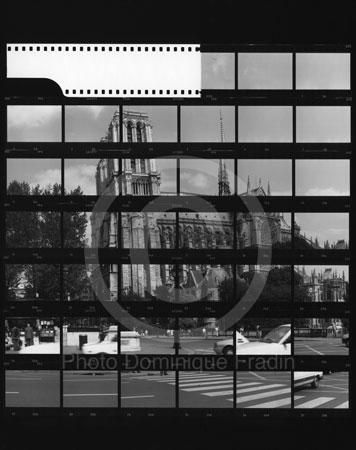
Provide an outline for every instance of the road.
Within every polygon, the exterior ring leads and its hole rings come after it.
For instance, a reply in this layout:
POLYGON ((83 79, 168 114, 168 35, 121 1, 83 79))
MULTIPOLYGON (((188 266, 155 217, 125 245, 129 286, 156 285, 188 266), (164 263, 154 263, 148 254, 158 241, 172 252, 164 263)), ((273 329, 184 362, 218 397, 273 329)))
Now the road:
POLYGON ((118 407, 118 380, 116 372, 99 372, 95 373, 91 372, 77 372, 63 372, 63 407, 87 407, 91 408, 102 407, 118 407))
POLYGON ((349 376, 348 372, 336 372, 324 376, 317 389, 313 389, 308 386, 304 386, 297 389, 294 394, 294 408, 332 408, 334 409, 349 408, 349 376))
POLYGON ((325 338, 303 338, 295 337, 294 346, 294 354, 297 355, 345 355, 349 355, 349 348, 345 346, 346 345, 341 342, 341 338, 335 338, 331 337, 325 338))
POLYGON ((6 396, 5 401, 7 407, 60 407, 60 375, 59 371, 53 371, 7 370, 5 379, 6 387, 6 396))

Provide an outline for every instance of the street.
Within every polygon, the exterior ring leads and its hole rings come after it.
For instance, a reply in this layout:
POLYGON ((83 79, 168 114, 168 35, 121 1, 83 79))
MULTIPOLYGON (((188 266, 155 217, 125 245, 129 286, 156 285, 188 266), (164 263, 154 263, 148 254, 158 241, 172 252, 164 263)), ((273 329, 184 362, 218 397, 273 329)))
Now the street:
POLYGON ((341 342, 341 338, 335 338, 331 337, 323 338, 303 338, 295 337, 294 344, 294 355, 349 355, 349 349, 346 345, 341 342))
POLYGON ((116 372, 79 372, 63 372, 63 407, 88 407, 92 408, 101 407, 118 407, 118 381, 116 372))
POLYGON ((51 371, 11 370, 7 370, 5 379, 6 387, 6 400, 5 398, 6 407, 60 407, 60 375, 59 371, 51 371))
POLYGON ((320 383, 318 388, 313 389, 308 386, 303 386, 295 390, 294 399, 295 403, 294 408, 332 408, 334 409, 349 408, 349 376, 348 372, 336 372, 324 376, 320 383))

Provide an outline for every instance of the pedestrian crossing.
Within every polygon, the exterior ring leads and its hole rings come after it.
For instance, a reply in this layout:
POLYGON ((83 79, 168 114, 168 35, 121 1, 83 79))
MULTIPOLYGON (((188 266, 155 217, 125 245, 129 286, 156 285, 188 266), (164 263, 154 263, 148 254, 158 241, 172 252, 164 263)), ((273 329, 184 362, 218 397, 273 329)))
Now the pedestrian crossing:
MULTIPOLYGON (((252 372, 250 376, 246 375, 242 378, 237 377, 236 384, 236 408, 292 408, 290 385, 283 376, 278 376, 267 379, 260 377, 255 377, 252 372)), ((233 374, 215 373, 185 372, 179 374, 179 390, 186 393, 199 394, 207 398, 232 402, 234 401, 233 374)), ((321 393, 315 398, 316 390, 303 390, 295 392, 294 399, 294 408, 302 409, 306 408, 310 409, 315 408, 330 408, 347 409, 349 405, 348 401, 345 401, 345 394, 340 398, 329 395, 326 396, 321 393)), ((146 376, 145 379, 153 383, 162 383, 174 386, 176 385, 176 373, 170 371, 168 375, 154 375, 146 376)), ((138 375, 137 378, 142 376, 138 375)))

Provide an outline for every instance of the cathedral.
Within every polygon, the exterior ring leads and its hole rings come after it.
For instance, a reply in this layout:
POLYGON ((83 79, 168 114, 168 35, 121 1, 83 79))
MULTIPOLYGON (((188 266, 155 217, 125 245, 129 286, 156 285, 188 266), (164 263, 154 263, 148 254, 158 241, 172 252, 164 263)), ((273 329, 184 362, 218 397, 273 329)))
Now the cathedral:
MULTIPOLYGON (((101 224, 93 214, 91 218, 92 234, 92 247, 118 247, 118 227, 121 227, 121 244, 123 248, 138 248, 167 249, 174 248, 176 243, 176 228, 175 213, 130 212, 121 214, 121 226, 117 213, 108 213, 101 224)), ((122 173, 119 177, 119 163, 117 159, 101 159, 96 169, 96 185, 97 195, 120 195, 160 195, 161 178, 154 159, 124 159, 122 163, 122 173)), ((222 213, 212 212, 202 213, 179 213, 179 233, 178 238, 179 248, 206 249, 232 249, 234 240, 233 213, 222 213)), ((291 240, 291 228, 284 218, 282 213, 237 213, 236 222, 236 248, 254 248, 267 247, 274 244, 288 244, 291 240)), ((146 291, 154 295, 156 289, 163 285, 172 288, 174 278, 171 265, 147 265, 133 264, 122 266, 121 289, 122 294, 131 293, 143 298, 146 291)), ((207 291, 203 294, 205 299, 219 300, 218 286, 223 279, 232 276, 232 266, 206 265, 183 265, 179 273, 181 289, 193 290, 198 300, 202 298, 201 287, 203 279, 207 291)), ((123 142, 152 142, 152 125, 147 114, 143 112, 123 111, 123 142)), ((220 159, 218 168, 216 194, 220 196, 228 196, 232 193, 225 161, 220 159)), ((110 291, 111 300, 117 300, 117 264, 111 264, 104 276, 110 291)), ((107 133, 101 142, 119 142, 119 111, 117 109, 109 125, 107 133)), ((253 188, 248 178, 246 192, 239 195, 267 196, 271 194, 269 182, 266 193, 260 180, 258 186, 253 188)), ((239 266, 238 271, 239 276, 245 271, 264 271, 263 267, 253 266, 239 266)), ((224 141, 223 121, 220 114, 220 126, 221 140, 224 141)))

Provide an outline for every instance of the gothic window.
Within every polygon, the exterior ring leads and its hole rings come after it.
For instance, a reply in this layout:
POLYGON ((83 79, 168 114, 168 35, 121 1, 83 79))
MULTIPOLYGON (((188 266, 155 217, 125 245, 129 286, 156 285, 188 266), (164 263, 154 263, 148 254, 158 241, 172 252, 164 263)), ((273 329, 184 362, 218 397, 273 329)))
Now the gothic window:
POLYGON ((215 231, 216 244, 217 246, 222 245, 223 245, 223 233, 220 231, 215 231))
POLYGON ((131 122, 128 122, 127 125, 127 142, 132 142, 132 126, 131 122))
POLYGON ((137 142, 142 142, 142 131, 141 124, 139 123, 137 123, 136 131, 137 135, 137 142))
POLYGON ((141 173, 146 173, 145 160, 146 159, 140 159, 140 165, 141 173))
POLYGON ((136 173, 136 164, 135 159, 130 159, 131 172, 132 171, 134 173, 136 173))

